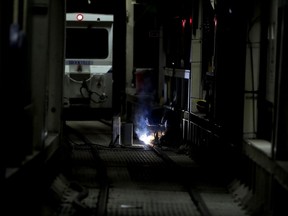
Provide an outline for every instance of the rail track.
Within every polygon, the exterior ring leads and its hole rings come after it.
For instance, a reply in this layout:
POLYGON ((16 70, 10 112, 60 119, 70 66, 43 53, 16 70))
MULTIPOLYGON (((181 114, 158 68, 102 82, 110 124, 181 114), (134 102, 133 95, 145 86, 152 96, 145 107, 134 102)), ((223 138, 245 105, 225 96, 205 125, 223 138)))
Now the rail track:
POLYGON ((130 215, 137 216, 163 216, 177 215, 186 216, 212 216, 206 204, 197 190, 194 183, 200 181, 196 164, 186 155, 180 155, 171 150, 148 145, 126 146, 109 146, 92 143, 82 134, 68 127, 66 145, 66 151, 68 158, 65 168, 55 179, 51 186, 51 190, 53 195, 55 215, 60 216, 76 215, 87 216, 126 216, 130 215))

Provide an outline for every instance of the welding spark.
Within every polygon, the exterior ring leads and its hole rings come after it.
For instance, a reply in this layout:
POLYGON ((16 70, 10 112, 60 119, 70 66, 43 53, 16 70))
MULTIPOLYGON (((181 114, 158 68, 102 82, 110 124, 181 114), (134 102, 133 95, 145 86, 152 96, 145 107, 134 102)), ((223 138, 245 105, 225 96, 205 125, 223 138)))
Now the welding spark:
POLYGON ((139 140, 143 141, 145 144, 151 144, 154 138, 154 136, 153 135, 149 135, 144 133, 139 136, 139 140))

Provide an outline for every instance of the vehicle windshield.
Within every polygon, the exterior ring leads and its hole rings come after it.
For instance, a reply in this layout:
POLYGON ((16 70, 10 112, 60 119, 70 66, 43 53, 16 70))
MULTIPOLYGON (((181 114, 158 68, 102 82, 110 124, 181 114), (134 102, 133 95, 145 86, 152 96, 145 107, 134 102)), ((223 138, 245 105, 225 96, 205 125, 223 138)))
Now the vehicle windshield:
POLYGON ((108 33, 107 29, 101 28, 71 28, 66 28, 66 58, 69 59, 104 59, 108 57, 109 52, 108 33))

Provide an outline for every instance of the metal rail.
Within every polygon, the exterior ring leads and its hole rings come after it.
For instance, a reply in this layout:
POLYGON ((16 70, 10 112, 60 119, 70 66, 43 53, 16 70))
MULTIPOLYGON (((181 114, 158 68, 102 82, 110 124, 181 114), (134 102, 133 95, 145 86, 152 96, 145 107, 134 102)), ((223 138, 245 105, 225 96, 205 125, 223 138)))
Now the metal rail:
MULTIPOLYGON (((95 167, 99 175, 99 190, 97 204, 97 208, 93 210, 93 214, 90 210, 89 216, 96 215, 107 216, 107 211, 109 195, 109 180, 107 174, 107 166, 104 162, 103 158, 101 158, 101 150, 103 154, 103 149, 105 149, 104 155, 115 150, 120 152, 120 155, 126 151, 128 147, 123 148, 123 147, 110 146, 106 147, 102 146, 102 148, 92 143, 82 134, 76 131, 71 130, 70 132, 75 132, 79 138, 83 141, 87 148, 86 150, 90 149, 90 153, 91 153, 95 162, 95 167)), ((154 146, 145 145, 143 148, 143 153, 148 151, 153 152, 157 155, 155 158, 159 157, 169 168, 169 172, 174 173, 179 181, 180 185, 184 186, 192 201, 199 212, 203 216, 212 216, 208 209, 205 203, 201 197, 197 190, 190 185, 181 169, 182 167, 174 161, 164 152, 158 147, 154 145, 154 146)), ((125 163, 129 164, 133 166, 133 160, 131 160, 135 155, 134 159, 142 157, 141 149, 131 147, 131 155, 134 154, 134 156, 131 156, 125 163)), ((138 165, 136 163, 135 167, 129 168, 132 172, 137 170, 138 165)), ((140 168, 142 163, 145 165, 145 161, 140 161, 140 168)), ((120 157, 118 153, 119 158, 120 157)))
POLYGON ((191 199, 197 207, 199 211, 202 216, 212 216, 208 208, 203 200, 197 190, 190 185, 189 182, 185 181, 186 178, 185 177, 181 171, 181 167, 176 163, 166 154, 160 148, 156 146, 151 146, 151 149, 168 164, 169 164, 174 172, 176 172, 177 175, 180 176, 181 182, 184 186, 188 192, 191 198, 191 199))

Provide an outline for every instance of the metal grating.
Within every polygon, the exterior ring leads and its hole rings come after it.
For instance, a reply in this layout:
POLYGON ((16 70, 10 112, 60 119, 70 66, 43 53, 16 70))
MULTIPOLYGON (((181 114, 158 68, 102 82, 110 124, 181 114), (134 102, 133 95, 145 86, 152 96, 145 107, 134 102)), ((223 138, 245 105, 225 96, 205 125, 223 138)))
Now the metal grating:
MULTIPOLYGON (((201 214, 193 202, 189 194, 185 189, 181 182, 181 176, 177 176, 175 170, 161 158, 152 149, 136 148, 125 148, 117 147, 113 148, 93 146, 98 153, 107 170, 109 188, 107 200, 107 216, 127 216, 131 215, 136 216, 173 216, 177 215, 186 216, 200 216, 201 214)), ((87 215, 96 215, 100 192, 99 177, 95 159, 92 153, 91 145, 75 145, 70 156, 70 164, 65 173, 69 173, 69 181, 61 174, 54 182, 51 188, 58 197, 59 206, 54 216, 87 215), (80 184, 87 192, 85 196, 80 198, 81 190, 71 186, 72 180, 80 184)), ((214 216, 234 215, 243 216, 244 214, 236 203, 231 202, 231 198, 226 191, 218 191, 212 190, 203 182, 205 189, 200 186, 198 181, 203 179, 196 176, 199 174, 198 168, 188 155, 180 155, 174 152, 166 151, 167 155, 177 164, 181 167, 181 171, 194 173, 191 175, 184 174, 189 180, 199 191, 202 198, 206 203, 210 212, 214 216)))
POLYGON ((111 167, 116 166, 141 166, 145 165, 146 166, 152 166, 161 168, 165 168, 166 166, 162 159, 157 156, 154 152, 150 150, 127 148, 122 149, 120 148, 116 148, 112 149, 108 149, 100 150, 99 152, 100 156, 107 166, 111 167))
POLYGON ((190 197, 187 192, 171 191, 140 190, 126 189, 120 189, 111 189, 109 195, 108 205, 107 212, 107 216, 137 216, 173 216, 177 215, 186 216, 200 216, 200 213, 192 202, 190 197))
POLYGON ((107 164, 110 182, 110 186, 107 210, 107 216, 121 215, 126 216, 132 215, 147 216, 154 215, 160 216, 181 215, 198 216, 200 214, 187 192, 173 171, 171 171, 171 167, 152 150, 126 149, 119 149, 117 148, 112 150, 99 150, 100 156, 106 164, 107 164))

